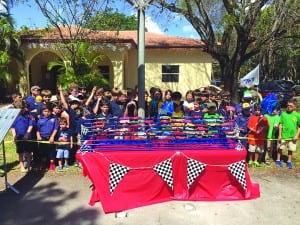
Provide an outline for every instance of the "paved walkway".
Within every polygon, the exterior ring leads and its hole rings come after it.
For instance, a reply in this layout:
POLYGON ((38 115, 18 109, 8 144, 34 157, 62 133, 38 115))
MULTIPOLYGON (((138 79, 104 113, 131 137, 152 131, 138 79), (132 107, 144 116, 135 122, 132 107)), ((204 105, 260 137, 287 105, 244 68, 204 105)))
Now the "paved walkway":
MULTIPOLYGON (((20 191, 20 194, 16 194, 9 189, 0 193, 0 225, 7 225, 115 225, 197 225, 201 224, 212 225, 226 225, 281 224, 296 224, 299 222, 300 200, 300 175, 294 171, 273 169, 273 172, 266 174, 255 171, 251 171, 253 181, 259 183, 261 187, 261 197, 258 199, 246 201, 208 202, 184 202, 176 201, 159 204, 128 210, 126 217, 115 217, 117 214, 103 214, 100 202, 91 208, 88 203, 91 192, 89 188, 90 181, 79 174, 70 175, 52 174, 30 174, 22 177, 14 183, 14 187, 20 191)), ((0 178, 0 182, 4 182, 4 178, 0 178)))

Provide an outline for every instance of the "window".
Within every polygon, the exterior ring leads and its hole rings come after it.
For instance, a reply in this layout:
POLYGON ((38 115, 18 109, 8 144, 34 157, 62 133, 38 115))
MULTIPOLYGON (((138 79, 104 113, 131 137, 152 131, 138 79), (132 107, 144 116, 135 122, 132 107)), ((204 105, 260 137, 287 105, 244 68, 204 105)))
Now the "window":
POLYGON ((179 82, 179 65, 162 65, 162 82, 179 82))
POLYGON ((109 80, 109 74, 110 76, 109 70, 109 66, 104 65, 102 66, 98 66, 99 71, 103 76, 105 78, 108 80, 109 80))

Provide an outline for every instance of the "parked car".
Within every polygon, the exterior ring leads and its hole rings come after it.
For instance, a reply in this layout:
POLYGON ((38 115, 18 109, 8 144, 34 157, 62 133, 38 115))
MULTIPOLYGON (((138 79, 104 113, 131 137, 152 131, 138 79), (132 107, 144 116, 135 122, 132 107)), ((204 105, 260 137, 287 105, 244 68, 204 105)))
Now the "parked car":
POLYGON ((292 91, 293 90, 295 95, 300 95, 300 84, 296 84, 292 87, 292 91))
POLYGON ((215 80, 211 80, 211 85, 219 86, 219 88, 222 84, 222 81, 218 79, 213 79, 215 80))
POLYGON ((263 98, 273 92, 274 93, 281 98, 281 99, 283 103, 283 107, 286 103, 286 101, 294 97, 294 92, 292 89, 292 88, 294 85, 294 83, 290 81, 284 80, 274 80, 272 81, 263 82, 258 86, 263 98))

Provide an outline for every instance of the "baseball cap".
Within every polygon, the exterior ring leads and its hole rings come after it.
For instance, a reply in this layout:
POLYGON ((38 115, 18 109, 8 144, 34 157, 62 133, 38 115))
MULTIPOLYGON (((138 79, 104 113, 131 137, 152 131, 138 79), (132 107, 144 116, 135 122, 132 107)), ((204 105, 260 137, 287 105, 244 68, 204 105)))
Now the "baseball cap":
POLYGON ((75 101, 80 102, 80 99, 71 95, 69 95, 70 102, 71 101, 75 101))
POLYGON ((212 107, 216 108, 216 104, 213 102, 209 102, 207 103, 206 104, 207 109, 208 108, 212 108, 212 107))
POLYGON ((31 91, 36 90, 41 90, 41 88, 39 86, 35 85, 31 87, 31 91))
POLYGON ((245 91, 243 97, 244 98, 252 98, 253 97, 251 91, 245 91))
POLYGON ((242 109, 250 109, 251 107, 252 106, 248 103, 246 102, 242 104, 242 109))

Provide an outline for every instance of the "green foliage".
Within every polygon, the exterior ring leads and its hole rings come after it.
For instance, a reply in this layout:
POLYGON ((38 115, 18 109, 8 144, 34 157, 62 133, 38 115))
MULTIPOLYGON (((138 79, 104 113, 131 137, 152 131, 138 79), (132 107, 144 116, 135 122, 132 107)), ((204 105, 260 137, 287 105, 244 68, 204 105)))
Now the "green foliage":
POLYGON ((117 11, 113 11, 113 9, 109 8, 102 12, 99 12, 87 22, 86 27, 91 29, 98 30, 136 30, 137 28, 137 19, 135 15, 127 16, 124 14, 120 13, 116 10, 117 11))
POLYGON ((10 62, 12 58, 14 58, 18 60, 23 60, 23 55, 19 47, 20 45, 19 37, 17 33, 15 31, 11 23, 11 18, 7 17, 3 17, 1 18, 0 19, 0 78, 6 82, 7 84, 11 83, 11 75, 10 75, 8 67, 10 62))
MULTIPOLYGON (((64 61, 59 60, 59 61, 50 62, 48 65, 48 70, 53 70, 53 69, 57 70, 60 74, 57 82, 63 86, 63 88, 68 88, 70 83, 74 82, 86 86, 90 89, 94 86, 99 86, 109 89, 107 78, 106 80, 100 73, 97 66, 102 60, 102 56, 98 52, 93 50, 94 45, 90 43, 86 42, 75 42, 75 41, 67 45, 74 45, 73 47, 77 49, 76 54, 71 57, 66 56, 64 61)), ((58 43, 57 48, 62 47, 58 43)))

